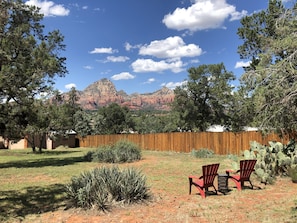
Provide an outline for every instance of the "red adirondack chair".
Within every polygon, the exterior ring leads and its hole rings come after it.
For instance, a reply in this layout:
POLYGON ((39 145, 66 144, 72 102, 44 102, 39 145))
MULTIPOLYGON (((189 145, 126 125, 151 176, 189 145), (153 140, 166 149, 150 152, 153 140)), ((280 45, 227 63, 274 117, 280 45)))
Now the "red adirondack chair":
POLYGON ((201 177, 193 176, 189 176, 189 194, 191 194, 191 188, 193 184, 199 191, 201 196, 204 198, 206 197, 206 192, 208 192, 208 188, 211 187, 213 187, 215 191, 216 195, 217 194, 217 190, 214 185, 214 180, 217 175, 218 167, 219 169, 219 164, 209 164, 211 165, 206 165, 202 166, 202 170, 203 174, 201 177))
POLYGON ((229 175, 229 179, 230 179, 234 182, 235 182, 237 189, 240 191, 244 185, 244 182, 247 181, 250 183, 252 189, 253 189, 253 185, 250 180, 251 173, 254 171, 254 167, 257 161, 258 160, 241 160, 240 163, 240 169, 234 173, 236 174, 237 175, 231 175, 229 174, 234 172, 232 170, 228 170, 225 172, 229 175), (238 174, 235 173, 240 173, 238 174))

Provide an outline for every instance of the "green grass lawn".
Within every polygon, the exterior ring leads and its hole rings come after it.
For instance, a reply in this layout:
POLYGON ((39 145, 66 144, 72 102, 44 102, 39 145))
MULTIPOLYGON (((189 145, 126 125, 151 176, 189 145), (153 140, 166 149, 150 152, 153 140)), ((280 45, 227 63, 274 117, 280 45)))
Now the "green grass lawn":
MULTIPOLYGON (((72 176, 78 175, 84 171, 90 170, 96 167, 112 165, 85 161, 83 157, 86 153, 93 149, 74 148, 76 149, 58 149, 51 151, 45 151, 41 154, 33 154, 31 150, 0 150, 0 222, 18 219, 21 220, 30 215, 38 215, 41 213, 53 211, 67 207, 67 201, 65 191, 65 184, 69 183, 72 176)), ((188 175, 201 175, 201 166, 213 163, 220 163, 219 172, 223 173, 226 169, 230 169, 232 161, 225 156, 215 156, 212 158, 199 159, 192 156, 188 153, 163 152, 151 151, 142 151, 142 160, 138 162, 122 164, 116 164, 123 168, 129 166, 133 166, 141 170, 147 178, 148 185, 156 191, 162 191, 171 196, 183 196, 188 194, 188 175)))
MULTIPOLYGON (((104 164, 92 162, 87 162, 82 158, 86 153, 93 149, 74 148, 76 149, 60 149, 49 151, 45 151, 41 154, 34 154, 30 149, 22 150, 0 150, 0 221, 9 219, 11 217, 17 217, 22 218, 29 214, 36 214, 57 209, 66 205, 66 199, 64 189, 64 185, 69 182, 72 176, 79 175, 81 172, 89 170, 102 165, 113 165, 111 164, 104 164)), ((136 165, 146 176, 148 185, 157 190, 169 191, 167 193, 173 193, 184 194, 185 190, 180 190, 187 182, 187 176, 190 174, 201 174, 201 165, 206 163, 221 162, 224 157, 220 156, 204 160, 194 158, 189 154, 168 152, 142 151, 143 160, 148 162, 138 162, 142 165, 136 165), (171 187, 173 183, 176 187, 171 187)), ((134 163, 118 164, 123 167, 136 164, 134 163)))

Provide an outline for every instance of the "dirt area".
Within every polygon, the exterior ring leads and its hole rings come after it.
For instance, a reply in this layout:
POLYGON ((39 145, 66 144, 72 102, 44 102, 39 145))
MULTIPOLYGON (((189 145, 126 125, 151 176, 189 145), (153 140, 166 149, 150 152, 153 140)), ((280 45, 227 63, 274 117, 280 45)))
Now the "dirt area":
MULTIPOLYGON (((202 223, 213 222, 239 222, 252 223, 263 222, 267 223, 292 222, 297 222, 297 184, 293 184, 289 178, 279 178, 274 185, 263 185, 253 179, 254 189, 250 189, 246 188, 241 191, 237 191, 234 183, 229 180, 229 188, 231 191, 225 195, 221 193, 214 195, 209 195, 205 199, 200 196, 196 188, 192 188, 192 194, 189 196, 189 189, 186 175, 178 185, 168 182, 159 189, 152 187, 151 192, 153 195, 152 200, 144 204, 136 204, 128 206, 116 207, 105 213, 96 210, 66 209, 64 207, 54 211, 31 215, 28 215, 24 218, 15 220, 14 222, 35 223, 91 223, 95 222, 106 223, 185 223, 198 222, 202 223)), ((162 160, 157 160, 149 156, 145 160, 132 164, 144 168, 147 164, 150 168, 154 162, 160 164, 162 160)), ((162 172, 156 168, 150 169, 146 169, 146 171, 155 171, 162 178, 170 174, 162 172)), ((180 166, 184 164, 172 161, 173 165, 180 166)), ((173 173, 185 176, 185 173, 177 173, 180 168, 173 173)), ((169 167, 171 173, 173 168, 169 167)), ((164 160, 169 159, 166 156, 164 160)), ((161 178, 155 178, 156 181, 161 178)))
POLYGON ((153 200, 145 204, 140 204, 112 209, 110 212, 104 213, 93 210, 91 211, 85 211, 78 209, 60 210, 53 212, 41 214, 32 218, 28 215, 24 222, 35 222, 56 223, 60 222, 67 223, 89 223, 93 222, 108 223, 151 223, 155 222, 164 223, 174 222, 178 223, 197 222, 243 222, 247 223, 266 222, 297 222, 296 211, 294 216, 291 209, 296 208, 293 197, 297 198, 297 184, 292 184, 288 178, 287 178, 278 180, 275 185, 257 185, 253 190, 249 189, 245 189, 240 192, 230 183, 231 192, 226 195, 220 193, 217 195, 210 195, 203 199, 198 193, 190 195, 187 194, 188 187, 181 188, 186 192, 182 196, 173 194, 168 194, 162 191, 152 191, 154 195, 153 200))

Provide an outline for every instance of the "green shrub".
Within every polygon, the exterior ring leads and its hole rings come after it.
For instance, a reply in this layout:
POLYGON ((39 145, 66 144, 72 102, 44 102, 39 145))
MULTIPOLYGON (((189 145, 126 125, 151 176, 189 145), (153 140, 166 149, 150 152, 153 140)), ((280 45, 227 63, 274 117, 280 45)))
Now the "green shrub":
POLYGON ((211 150, 206 148, 202 148, 198 150, 192 149, 191 154, 191 155, 197 158, 210 158, 214 156, 214 151, 211 150))
POLYGON ((97 162, 115 163, 116 163, 114 151, 113 152, 112 146, 102 146, 93 152, 92 157, 92 161, 97 162))
POLYGON ((254 141, 250 144, 250 149, 244 151, 244 155, 245 159, 257 159, 257 162, 255 166, 255 172, 260 181, 263 183, 273 184, 277 176, 289 176, 289 169, 297 164, 297 145, 295 141, 291 141, 286 145, 281 144, 283 143, 271 141, 270 140, 269 145, 262 145, 254 141))
POLYGON ((94 152, 90 151, 89 151, 84 155, 83 159, 84 161, 88 161, 91 162, 92 161, 92 157, 94 152))
POLYGON ((71 182, 66 185, 66 192, 71 202, 74 206, 86 209, 91 208, 97 208, 103 210, 107 210, 112 204, 121 203, 129 204, 147 200, 150 196, 149 189, 146 184, 146 177, 141 172, 131 168, 121 170, 117 167, 114 166, 109 168, 107 167, 96 168, 88 172, 84 172, 77 177, 72 177, 71 182))
MULTIPOLYGON (((121 140, 116 143, 116 144, 112 145, 104 146, 99 147, 96 151, 92 152, 91 156, 91 160, 97 162, 118 163, 131 162, 142 159, 141 158, 141 149, 135 144, 131 142, 125 140, 121 140)), ((86 155, 86 159, 91 155, 89 154, 86 155)))
POLYGON ((229 159, 233 161, 234 162, 238 162, 238 156, 234 154, 228 154, 227 157, 227 159, 229 159))

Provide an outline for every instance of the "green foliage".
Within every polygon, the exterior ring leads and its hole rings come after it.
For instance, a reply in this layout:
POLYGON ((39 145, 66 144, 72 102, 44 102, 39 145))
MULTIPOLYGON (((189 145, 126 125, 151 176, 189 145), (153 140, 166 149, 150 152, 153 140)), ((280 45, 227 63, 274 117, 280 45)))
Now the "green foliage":
POLYGON ((54 95, 48 95, 39 99, 37 99, 31 104, 30 108, 30 115, 27 115, 27 119, 28 123, 24 131, 28 136, 27 139, 34 152, 36 144, 39 148, 40 153, 41 149, 45 147, 45 145, 41 144, 43 142, 42 137, 48 136, 53 139, 60 136, 67 136, 67 132, 74 129, 74 114, 81 109, 79 107, 76 103, 78 99, 76 96, 76 92, 74 88, 71 91, 71 97, 65 98, 58 92, 56 91, 54 95), (36 137, 41 139, 39 143, 34 141, 36 137))
POLYGON ((150 197, 149 189, 146 183, 146 177, 141 172, 131 168, 121 170, 117 167, 114 166, 109 168, 107 167, 96 168, 90 171, 83 173, 76 177, 72 177, 71 182, 66 185, 66 192, 72 204, 76 207, 80 207, 86 209, 93 208, 95 207, 102 210, 107 210, 113 203, 123 203, 127 204, 134 203, 146 200, 150 197))
POLYGON ((232 109, 230 109, 228 113, 230 117, 229 123, 228 123, 233 132, 238 132, 242 131, 244 127, 249 126, 253 126, 252 122, 255 115, 255 108, 254 103, 251 97, 248 97, 242 89, 240 89, 236 92, 233 92, 233 100, 230 100, 230 104, 232 109))
POLYGON ((276 176, 288 176, 290 168, 295 166, 297 163, 297 144, 292 145, 292 142, 289 142, 286 146, 279 142, 269 142, 269 146, 265 146, 253 141, 249 150, 244 151, 244 157, 247 159, 257 159, 257 162, 255 166, 255 172, 261 182, 270 184, 274 182, 276 176))
MULTIPOLYGON (((276 38, 278 37, 276 32, 277 26, 276 27, 278 18, 282 15, 285 9, 283 5, 281 0, 270 0, 268 6, 266 10, 259 11, 248 16, 243 17, 241 20, 242 27, 238 28, 238 32, 239 38, 244 41, 242 45, 238 47, 238 52, 242 58, 247 59, 252 59, 252 67, 256 66, 259 61, 256 59, 260 53, 265 52, 270 45, 266 45, 266 41, 271 38, 276 38)), ((281 53, 281 51, 278 52, 281 53)))
POLYGON ((2 102, 0 105, 1 112, 0 117, 1 134, 10 138, 22 137, 26 135, 26 129, 28 125, 32 125, 34 130, 35 123, 40 124, 42 128, 45 122, 39 123, 39 117, 34 119, 34 117, 41 116, 34 105, 35 99, 44 94, 50 95, 56 76, 63 77, 67 72, 65 65, 66 58, 60 56, 62 51, 66 50, 63 41, 64 38, 57 29, 47 33, 44 32, 44 27, 41 23, 43 16, 36 7, 29 6, 22 1, 0 1, 1 14, 0 37, 1 35, 0 48, 0 99, 2 102))
POLYGON ((98 162, 117 163, 131 162, 136 161, 141 159, 141 149, 135 144, 131 142, 125 140, 121 140, 116 143, 117 144, 111 145, 106 145, 101 147, 96 150, 90 155, 90 153, 86 154, 86 159, 87 159, 91 156, 92 161, 98 162))
POLYGON ((202 65, 196 68, 191 68, 188 70, 189 74, 189 78, 185 85, 176 88, 174 92, 175 94, 174 102, 172 104, 172 110, 179 115, 179 127, 184 130, 190 130, 197 129, 200 131, 205 131, 211 124, 220 124, 227 125, 229 121, 228 111, 231 109, 230 104, 233 98, 232 93, 233 88, 230 82, 235 79, 235 77, 232 72, 227 71, 223 63, 219 64, 202 65))
POLYGON ((152 112, 148 113, 148 112, 144 113, 144 112, 137 117, 133 117, 133 118, 135 122, 135 130, 139 133, 143 134, 148 133, 172 132, 177 131, 178 127, 178 118, 174 113, 170 112, 164 113, 156 112, 152 113, 152 112))
POLYGON ((130 129, 134 129, 134 125, 135 125, 131 116, 130 110, 126 107, 122 107, 115 103, 113 103, 109 105, 99 109, 98 111, 98 115, 100 118, 97 122, 101 124, 100 125, 96 125, 98 129, 97 128, 97 132, 99 132, 102 134, 118 134, 124 132, 129 132, 130 129))
POLYGON ((296 38, 297 27, 296 24, 296 2, 288 5, 286 9, 281 0, 270 0, 267 9, 242 18, 241 21, 242 26, 238 30, 238 35, 244 42, 238 49, 241 58, 252 61, 250 66, 246 67, 246 73, 241 76, 241 88, 245 93, 245 97, 253 102, 249 104, 253 107, 254 123, 258 126, 268 129, 277 129, 283 131, 291 132, 297 129, 296 121, 297 117, 296 111, 297 107, 295 94, 297 87, 296 83, 297 79, 297 73, 296 69, 297 61, 295 56, 297 47, 296 38))
POLYGON ((294 182, 297 182, 297 165, 292 165, 289 169, 289 175, 294 182))
POLYGON ((238 170, 239 169, 238 160, 239 160, 237 155, 232 154, 228 154, 227 157, 229 159, 233 162, 231 163, 232 167, 232 170, 238 170))
POLYGON ((191 155, 197 158, 210 158, 214 156, 214 151, 206 148, 202 148, 198 150, 193 149, 191 152, 191 155))
POLYGON ((88 151, 85 155, 84 153, 83 160, 90 162, 92 161, 92 157, 94 153, 94 151, 88 151))
POLYGON ((74 129, 78 135, 82 136, 80 137, 86 137, 84 136, 90 135, 92 134, 91 117, 87 112, 82 110, 78 110, 74 115, 73 120, 74 118, 74 129))
POLYGON ((239 161, 238 160, 238 156, 233 154, 229 154, 228 153, 227 158, 235 162, 239 161))

